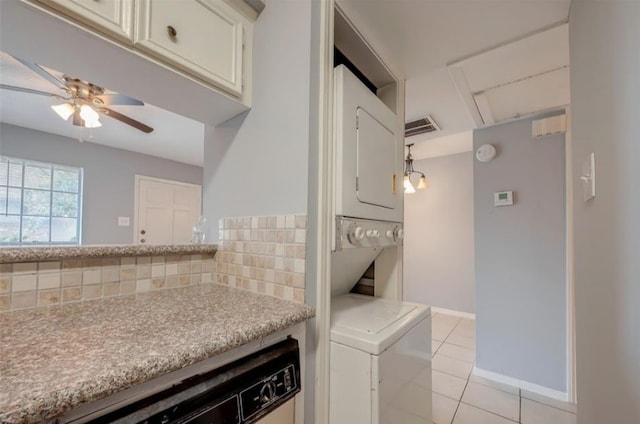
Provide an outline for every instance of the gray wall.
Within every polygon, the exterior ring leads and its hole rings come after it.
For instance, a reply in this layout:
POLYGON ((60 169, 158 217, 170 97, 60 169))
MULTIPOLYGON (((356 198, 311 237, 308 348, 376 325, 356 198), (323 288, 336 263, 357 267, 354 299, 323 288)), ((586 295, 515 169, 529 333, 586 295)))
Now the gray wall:
POLYGON ((413 194, 405 195, 404 220, 406 235, 404 241, 404 274, 403 293, 406 300, 429 304, 433 306, 469 313, 475 312, 474 263, 473 172, 473 152, 457 154, 413 162, 416 169, 426 173, 430 186, 428 190, 418 190, 413 194))
POLYGON ((197 184, 202 184, 202 168, 186 164, 88 142, 80 143, 74 139, 6 124, 0 124, 0 154, 8 156, 80 167, 84 169, 82 244, 131 244, 133 239, 134 205, 134 175, 136 174, 197 184), (127 216, 131 218, 131 227, 118 227, 117 216, 127 216))
MULTIPOLYGON (((204 197, 203 202, 205 214, 212 225, 210 231, 217 228, 217 222, 221 217, 254 215, 307 213, 310 89, 311 1, 270 0, 254 26, 252 110, 216 127, 207 127, 205 133, 204 197)), ((216 238, 216 234, 210 234, 210 238, 216 238)))
POLYGON ((579 424, 624 423, 640 423, 640 176, 639 172, 640 144, 640 2, 634 1, 573 1, 570 18, 571 99, 573 118, 573 157, 575 193, 574 202, 576 327, 578 419, 579 424), (596 156, 596 199, 583 203, 579 177, 582 163, 592 151, 596 156))
POLYGON ((475 271, 476 277, 477 368, 486 370, 539 385, 562 392, 567 391, 566 263, 565 148, 564 135, 550 136, 535 140, 531 139, 531 119, 474 131, 474 150, 484 143, 492 143, 498 151, 497 157, 489 163, 474 162, 475 271), (493 207, 493 193, 501 190, 513 190, 515 205, 508 207, 493 207))

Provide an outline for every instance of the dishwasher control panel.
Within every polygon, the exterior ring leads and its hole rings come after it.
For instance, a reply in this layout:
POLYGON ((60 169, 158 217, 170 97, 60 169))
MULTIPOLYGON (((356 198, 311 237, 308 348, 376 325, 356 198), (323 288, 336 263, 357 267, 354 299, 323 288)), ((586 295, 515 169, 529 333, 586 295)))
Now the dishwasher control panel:
POLYGON ((289 398, 289 393, 296 392, 300 389, 297 384, 294 365, 290 365, 269 376, 262 381, 241 392, 240 397, 241 407, 243 419, 247 420, 279 400, 285 398, 289 398))

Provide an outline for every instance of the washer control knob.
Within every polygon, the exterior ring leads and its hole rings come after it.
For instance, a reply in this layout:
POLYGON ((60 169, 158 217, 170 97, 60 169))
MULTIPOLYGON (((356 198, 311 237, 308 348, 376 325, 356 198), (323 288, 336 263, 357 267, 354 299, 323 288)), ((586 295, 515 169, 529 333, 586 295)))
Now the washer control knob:
POLYGON ((386 238, 389 239, 393 239, 394 237, 394 231, 392 230, 386 230, 385 235, 386 238))
POLYGON ((355 225, 350 228, 348 235, 347 233, 347 237, 349 241, 349 242, 354 243, 363 239, 365 235, 365 229, 360 226, 355 225))
POLYGON ((402 228, 396 227, 394 230, 394 237, 397 241, 402 240, 404 236, 404 232, 402 228))
POLYGON ((370 230, 372 229, 366 231, 366 237, 369 238, 374 238, 374 230, 370 230))
POLYGON ((372 237, 376 239, 380 237, 380 231, 378 230, 373 230, 373 233, 372 237))

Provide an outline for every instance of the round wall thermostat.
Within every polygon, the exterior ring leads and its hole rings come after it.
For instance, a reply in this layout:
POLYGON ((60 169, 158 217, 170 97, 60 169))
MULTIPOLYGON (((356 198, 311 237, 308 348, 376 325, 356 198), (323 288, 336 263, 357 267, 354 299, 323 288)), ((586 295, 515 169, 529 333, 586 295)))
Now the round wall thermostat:
POLYGON ((488 162, 492 160, 496 155, 496 150, 494 146, 490 144, 484 144, 477 149, 476 153, 476 157, 478 161, 483 162, 488 162))

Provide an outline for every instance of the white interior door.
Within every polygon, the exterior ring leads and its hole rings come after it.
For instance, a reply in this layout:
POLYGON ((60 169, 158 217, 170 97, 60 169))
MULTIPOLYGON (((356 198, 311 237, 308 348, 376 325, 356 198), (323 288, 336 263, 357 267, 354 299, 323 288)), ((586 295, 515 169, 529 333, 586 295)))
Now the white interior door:
POLYGON ((201 214, 202 196, 202 187, 197 185, 136 175, 136 201, 135 244, 182 244, 191 242, 192 228, 201 214))

